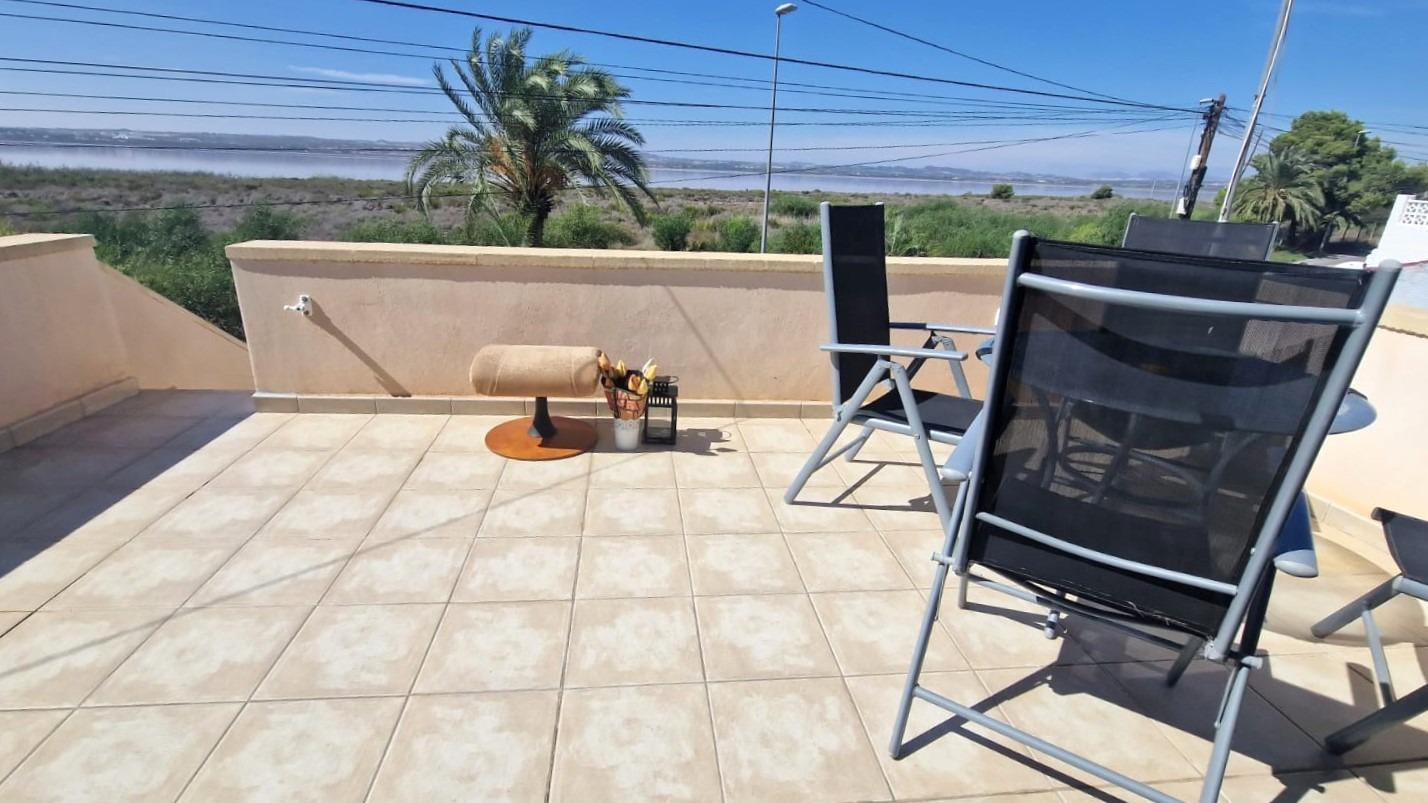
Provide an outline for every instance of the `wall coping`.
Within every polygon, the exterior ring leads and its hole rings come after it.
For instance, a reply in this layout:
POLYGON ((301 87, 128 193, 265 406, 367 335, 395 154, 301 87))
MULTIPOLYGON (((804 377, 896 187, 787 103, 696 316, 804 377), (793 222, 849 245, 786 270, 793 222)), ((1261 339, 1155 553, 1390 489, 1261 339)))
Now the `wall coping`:
POLYGON ((1428 338, 1428 310, 1404 305, 1391 305, 1385 311, 1378 326, 1389 330, 1423 338, 1428 338))
MULTIPOLYGON (((297 263, 327 263, 517 268, 530 267, 581 270, 723 271, 781 273, 821 273, 822 256, 814 254, 743 254, 712 252, 682 252, 470 246, 302 241, 250 241, 227 246, 226 253, 230 260, 297 263)), ((892 257, 888 259, 888 273, 904 275, 976 275, 1004 269, 1006 259, 892 257)))
POLYGON ((32 233, 0 237, 0 262, 23 259, 74 250, 92 250, 96 243, 93 236, 86 234, 48 234, 32 233))

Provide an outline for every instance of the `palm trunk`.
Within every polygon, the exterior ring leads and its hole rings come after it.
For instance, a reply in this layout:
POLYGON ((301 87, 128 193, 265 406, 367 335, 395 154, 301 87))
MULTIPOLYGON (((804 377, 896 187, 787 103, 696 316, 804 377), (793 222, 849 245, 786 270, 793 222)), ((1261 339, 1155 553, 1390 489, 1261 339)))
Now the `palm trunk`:
POLYGON ((528 225, 527 238, 527 246, 536 248, 544 246, 544 233, 548 212, 541 210, 537 210, 530 214, 530 221, 528 225))

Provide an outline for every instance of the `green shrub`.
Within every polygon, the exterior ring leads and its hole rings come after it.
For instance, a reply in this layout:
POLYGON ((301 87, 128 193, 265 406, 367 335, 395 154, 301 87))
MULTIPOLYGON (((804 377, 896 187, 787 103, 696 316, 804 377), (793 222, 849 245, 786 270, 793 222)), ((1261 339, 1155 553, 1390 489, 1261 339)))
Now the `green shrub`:
POLYGON ((689 237, 692 227, 692 221, 685 213, 671 215, 656 215, 651 218, 651 228, 652 236, 657 247, 662 250, 669 251, 680 251, 687 250, 689 237))
POLYGON ((307 223, 300 217, 290 211, 276 210, 266 204, 248 209, 233 230, 232 235, 235 241, 260 240, 300 240, 307 223))
POLYGON ((151 222, 144 250, 148 256, 162 258, 181 258, 207 249, 211 243, 210 236, 197 212, 193 209, 179 208, 160 212, 151 222))
POLYGON ((1094 190, 1089 197, 1094 200, 1102 200, 1111 199, 1114 195, 1113 188, 1109 185, 1103 184, 1094 190))
POLYGON ((752 251, 758 242, 760 235, 759 227, 752 219, 746 216, 733 216, 723 220, 719 225, 718 234, 718 242, 719 250, 727 252, 743 253, 752 251))
POLYGON ((6 218, 0 218, 0 236, 10 236, 18 233, 18 231, 6 218))
POLYGON ((773 197, 770 204, 770 213, 797 218, 811 218, 817 216, 819 211, 819 203, 815 200, 801 195, 785 194, 780 194, 773 197))
POLYGON ((467 245, 512 247, 524 245, 528 230, 528 217, 515 213, 507 213, 495 216, 485 215, 466 221, 461 236, 462 243, 467 245))
POLYGON ((633 234, 621 225, 603 220, 599 209, 591 205, 579 205, 549 218, 545 233, 545 246, 559 248, 576 248, 607 249, 617 245, 632 245, 636 240, 633 234))
POLYGON ((1012 185, 1008 183, 994 183, 991 188, 990 195, 991 198, 1004 200, 1013 198, 1015 193, 1012 185))
POLYGON ((449 240, 444 232, 425 220, 405 221, 390 217, 365 219, 351 226, 338 238, 343 241, 367 242, 445 244, 449 240))
POLYGON ((822 244, 820 227, 809 223, 796 223, 783 228, 771 239, 769 250, 776 253, 793 253, 804 254, 821 253, 822 244))

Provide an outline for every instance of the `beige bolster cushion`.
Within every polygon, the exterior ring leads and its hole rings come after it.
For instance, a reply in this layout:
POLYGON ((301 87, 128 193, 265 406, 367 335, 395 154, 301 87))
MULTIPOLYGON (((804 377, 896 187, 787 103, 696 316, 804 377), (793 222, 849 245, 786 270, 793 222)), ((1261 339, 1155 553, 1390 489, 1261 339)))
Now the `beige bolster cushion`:
POLYGON ((492 396, 553 397, 583 397, 593 395, 598 387, 597 349, 592 347, 543 346, 525 345, 493 345, 480 348, 471 365, 469 378, 477 394, 492 396))

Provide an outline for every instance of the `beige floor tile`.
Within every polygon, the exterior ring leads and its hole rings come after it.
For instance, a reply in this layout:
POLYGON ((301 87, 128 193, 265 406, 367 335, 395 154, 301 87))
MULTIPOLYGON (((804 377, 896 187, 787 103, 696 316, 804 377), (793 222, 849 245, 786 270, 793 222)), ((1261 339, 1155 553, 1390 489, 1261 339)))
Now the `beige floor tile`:
POLYGON ((679 493, 681 512, 685 533, 690 534, 765 533, 778 531, 778 524, 762 489, 753 488, 721 489, 681 489, 679 493))
MULTIPOLYGON (((858 488, 849 502, 858 506, 878 530, 883 531, 940 529, 940 524, 926 484, 910 488, 902 487, 866 486, 858 488)), ((949 506, 952 499, 949 493, 949 506)))
POLYGON ((30 611, 0 611, 0 636, 7 632, 29 615, 30 611))
POLYGON ((280 657, 254 696, 261 699, 407 694, 442 614, 442 605, 361 605, 319 606, 280 657))
POLYGON ((588 495, 584 526, 584 535, 676 535, 682 532, 679 499, 674 489, 630 489, 592 488, 588 495))
POLYGON ((493 454, 473 453, 427 452, 405 483, 405 488, 432 491, 450 491, 484 489, 494 489, 507 462, 506 458, 493 454))
POLYGON ((4 469, 0 469, 0 537, 8 537, 15 534, 76 496, 81 489, 52 487, 48 488, 7 487, 7 474, 4 469))
POLYGON ((399 698, 261 702, 248 705, 199 771, 181 799, 185 801, 311 801, 315 803, 337 803, 362 800, 375 773, 404 702, 399 698))
POLYGON ((294 495, 260 531, 259 538, 274 536, 341 539, 357 541, 363 538, 388 506, 390 499, 390 492, 357 491, 326 489, 305 489, 294 495))
POLYGON ((394 490, 403 484, 423 455, 420 451, 364 450, 348 447, 339 452, 321 468, 311 480, 308 488, 337 489, 394 490))
MULTIPOLYGON (((880 531, 885 543, 897 558, 916 588, 924 590, 930 588, 934 575, 936 564, 930 559, 933 554, 941 551, 944 541, 940 532, 935 528, 906 531, 880 531)), ((949 588, 954 587, 956 578, 949 574, 949 588)))
POLYGON ((196 492, 159 519, 141 534, 140 538, 169 535, 189 537, 197 539, 217 539, 231 542, 245 539, 257 531, 292 495, 290 490, 206 488, 196 492))
POLYGON ((702 595, 789 592, 803 591, 803 585, 782 536, 777 534, 720 535, 686 536, 694 593, 702 595))
MULTIPOLYGON (((1134 663, 1109 664, 1104 667, 1136 701, 1137 708, 1162 725, 1161 730, 1196 767, 1203 770, 1208 764, 1215 734, 1213 721, 1230 675, 1224 668, 1199 661, 1187 671, 1173 689, 1165 687, 1165 676, 1169 663, 1146 664, 1134 663)), ((1258 774, 1327 768, 1334 764, 1333 758, 1256 693, 1245 696, 1236 729, 1228 772, 1232 775, 1258 774)))
POLYGON ((507 421, 510 417, 498 416, 453 415, 448 420, 429 449, 434 452, 490 452, 485 444, 484 439, 489 430, 507 421))
POLYGON ((8 774, 44 739, 53 731, 68 714, 67 710, 35 710, 31 711, 0 711, 0 779, 8 774))
POLYGON ((699 452, 675 451, 671 456, 674 465, 677 487, 684 489, 734 488, 755 488, 761 485, 758 475, 748 455, 741 452, 733 452, 712 454, 699 452))
MULTIPOLYGON (((1376 686, 1371 679, 1370 661, 1366 651, 1359 657, 1347 657, 1343 653, 1330 651, 1317 654, 1270 656, 1264 667, 1251 674, 1251 688, 1318 740, 1379 708, 1376 686)), ((1356 764, 1395 762, 1428 758, 1428 715, 1421 715, 1384 733, 1344 755, 1345 761, 1356 764)), ((1390 656, 1390 670, 1397 664, 1399 669, 1394 678, 1396 687, 1402 692, 1417 687, 1403 662, 1390 656)))
MULTIPOLYGON (((953 717, 944 710, 923 701, 914 700, 904 738, 904 754, 894 761, 885 748, 892 734, 893 723, 905 681, 905 674, 853 677, 847 683, 877 757, 898 798, 920 798, 954 794, 998 795, 1018 793, 1012 800, 1021 801, 1023 795, 1060 786, 1057 780, 1044 772, 1024 747, 953 717)), ((921 685, 959 703, 970 704, 987 698, 987 691, 972 672, 923 673, 921 685)), ((1006 718, 995 707, 986 712, 1003 722, 1006 718)))
POLYGON ((417 693, 559 688, 570 613, 569 602, 544 601, 540 602, 457 604, 450 606, 433 642, 415 687, 417 693))
POLYGON ((364 544, 352 558, 326 594, 324 602, 338 604, 365 604, 423 602, 447 602, 470 545, 470 539, 420 538, 382 544, 364 544))
POLYGON ((287 421, 260 444, 264 448, 323 450, 336 450, 346 444, 374 416, 357 414, 300 414, 287 421))
POLYGON ((1419 801, 1428 799, 1428 761, 1402 764, 1391 764, 1357 768, 1353 772, 1383 798, 1392 801, 1419 801))
POLYGON ((709 691, 725 800, 734 803, 777 800, 888 800, 890 795, 877 760, 841 680, 829 679, 795 679, 709 684, 709 691))
POLYGON ((589 453, 561 460, 529 461, 515 460, 509 461, 497 487, 504 490, 531 490, 550 489, 583 490, 589 479, 592 459, 589 453))
POLYGON ((581 535, 585 511, 586 495, 585 490, 496 490, 479 532, 482 536, 505 537, 546 536, 574 536, 581 535))
POLYGON ((555 691, 530 691, 412 698, 405 709, 368 801, 422 803, 438 800, 467 801, 543 801, 549 778, 558 696, 555 691))
POLYGON ((701 416, 697 417, 681 416, 679 423, 679 437, 675 448, 677 452, 698 453, 713 455, 726 455, 733 452, 743 452, 747 450, 736 423, 732 417, 719 417, 701 416))
POLYGON ((704 689, 699 684, 575 690, 564 693, 550 792, 551 803, 621 803, 632 800, 711 801, 720 798, 714 743, 704 689))
POLYGON ((211 447, 223 449, 237 448, 246 449, 255 446, 292 418, 295 414, 285 413, 251 413, 243 416, 208 418, 181 433, 168 443, 167 447, 211 447))
POLYGON ((66 488, 88 488, 100 483, 124 467, 147 454, 149 450, 144 449, 72 446, 47 447, 28 445, 6 453, 13 456, 18 466, 15 470, 0 470, 0 486, 35 489, 66 488))
POLYGON ((196 450, 190 446, 157 449, 129 464, 103 481, 104 486, 123 488, 153 487, 174 488, 191 492, 212 480, 235 462, 248 450, 248 446, 208 446, 196 450))
POLYGON ((81 493, 27 528, 19 537, 34 540, 56 541, 63 539, 70 542, 96 540, 117 545, 136 535, 188 496, 189 490, 169 487, 143 487, 136 490, 100 488, 81 493))
POLYGON ((279 608, 219 608, 182 611, 164 624, 97 689, 88 704, 109 705, 157 703, 246 701, 309 612, 304 606, 279 608))
POLYGON ((219 488, 257 488, 272 487, 295 488, 304 484, 330 459, 332 452, 260 447, 249 452, 214 477, 210 484, 219 488))
POLYGON ((793 504, 784 503, 782 489, 766 489, 766 495, 782 531, 790 533, 815 533, 860 531, 871 530, 872 524, 847 489, 839 487, 810 487, 803 490, 793 504))
POLYGON ((838 675, 838 667, 806 594, 787 595, 726 596, 698 598, 696 603, 702 652, 707 677, 712 681, 838 675))
POLYGON ((12 803, 23 801, 145 801, 174 799, 238 712, 237 704, 132 707, 80 710, 67 720, 0 788, 0 797, 12 803))
POLYGON ((428 449, 447 422, 447 416, 433 415, 382 414, 374 417, 349 441, 348 448, 380 450, 417 451, 428 449))
MULTIPOLYGON (((1128 803, 1145 800, 1144 798, 1117 787, 1103 786, 1098 788, 1076 782, 1072 787, 1063 789, 1058 792, 1063 803, 1104 803, 1108 801, 1124 801, 1128 803)), ((1203 782, 1198 780, 1190 781, 1153 782, 1148 785, 1153 789, 1167 795, 1176 800, 1189 801, 1198 801, 1203 788, 1203 782)), ((1223 787, 1217 803, 1234 803, 1224 794, 1223 787)))
MULTIPOLYGON (((1287 654, 1293 652, 1322 652, 1327 647, 1344 647, 1357 648, 1366 646, 1362 622, 1356 621, 1321 640, 1314 637, 1310 631, 1312 625, 1387 580, 1387 575, 1329 575, 1305 579, 1281 576, 1276 579, 1272 600, 1266 619, 1266 629, 1272 634, 1263 640, 1265 648, 1272 654, 1287 654)), ((1385 644, 1428 643, 1428 604, 1406 595, 1400 596, 1374 610, 1374 619, 1385 644)))
POLYGON ((571 598, 581 544, 579 538, 523 538, 519 539, 479 538, 474 544, 453 596, 454 602, 476 602, 562 600, 571 598))
POLYGON ((910 588, 911 584, 903 569, 876 532, 865 532, 797 534, 786 535, 787 542, 809 592, 830 591, 889 590, 910 588))
POLYGON ((926 477, 921 463, 903 458, 860 454, 852 463, 839 459, 832 466, 845 484, 851 487, 889 487, 917 491, 927 487, 926 477))
POLYGON ((372 529, 369 543, 428 538, 473 538, 478 531, 490 499, 490 492, 481 490, 447 491, 404 490, 397 493, 372 529))
POLYGON ((585 538, 581 549, 576 598, 584 598, 689 596, 691 592, 685 548, 682 538, 665 536, 620 536, 605 538, 585 538))
POLYGON ((34 708, 78 705, 169 613, 165 609, 150 608, 101 611, 36 612, 0 639, 0 690, 0 708, 34 708))
POLYGON ((62 542, 56 543, 0 540, 0 610, 29 611, 38 609, 59 592, 102 560, 116 548, 114 544, 99 542, 62 542))
POLYGON ((1091 663, 1092 659, 1073 638, 1064 637, 1053 640, 1045 638, 1043 629, 1047 611, 1001 593, 977 587, 969 588, 967 609, 958 609, 956 602, 958 578, 949 577, 938 618, 974 669, 1037 667, 1053 664, 1091 663))
MULTIPOLYGON (((812 595, 813 604, 844 674, 881 674, 905 672, 912 657, 914 644, 922 618, 924 603, 917 591, 906 591, 829 593, 812 595)), ((955 671, 969 668, 966 660, 945 632, 933 630, 924 666, 929 671, 955 671)))
POLYGON ((565 679, 565 687, 687 682, 703 680, 694 613, 690 598, 661 598, 656 599, 584 600, 576 602, 565 679))
POLYGON ((341 539, 288 537, 267 539, 256 538, 246 544, 184 604, 190 606, 232 606, 315 605, 356 548, 356 542, 341 539))
POLYGON ((103 608, 145 606, 178 607, 220 568, 235 550, 235 546, 182 539, 134 540, 118 549, 46 604, 46 609, 103 608))
POLYGON ((739 422, 737 426, 749 452, 776 452, 809 454, 817 445, 817 440, 808 432, 800 419, 747 419, 739 422))
POLYGON ((99 447, 149 449, 158 448, 181 432, 197 423, 199 419, 195 417, 178 417, 143 415, 123 416, 90 416, 75 422, 39 439, 35 444, 44 446, 75 445, 99 447))
MULTIPOLYGON (((1305 803, 1382 803, 1383 799, 1395 800, 1392 794, 1376 794, 1373 787, 1346 771, 1330 773, 1293 773, 1276 776, 1259 775, 1227 778, 1221 792, 1233 803, 1258 803, 1262 801, 1301 801, 1305 803)), ((1404 798, 1404 800, 1422 800, 1421 796, 1404 798)))
MULTIPOLYGON (((779 490, 780 496, 789 486, 810 457, 811 452, 756 452, 749 455, 759 477, 760 483, 766 488, 779 490)), ((812 474, 806 484, 805 488, 830 487, 844 487, 846 484, 835 470, 828 465, 812 474)))
MULTIPOLYGON (((1072 747, 1080 754, 1142 782, 1194 779, 1201 773, 1168 740, 1157 723, 1137 712, 1130 697, 1107 672, 1096 666, 1080 666, 1061 666, 1038 670, 1010 669, 978 672, 981 681, 993 694, 1004 696, 1000 706, 1014 725, 1054 744, 1072 747)), ((1095 783, 1097 779, 1038 754, 1039 759, 1086 783, 1095 783)))
POLYGON ((667 451, 651 451, 635 453, 597 453, 593 455, 590 476, 591 488, 674 488, 676 485, 672 453, 667 451))

